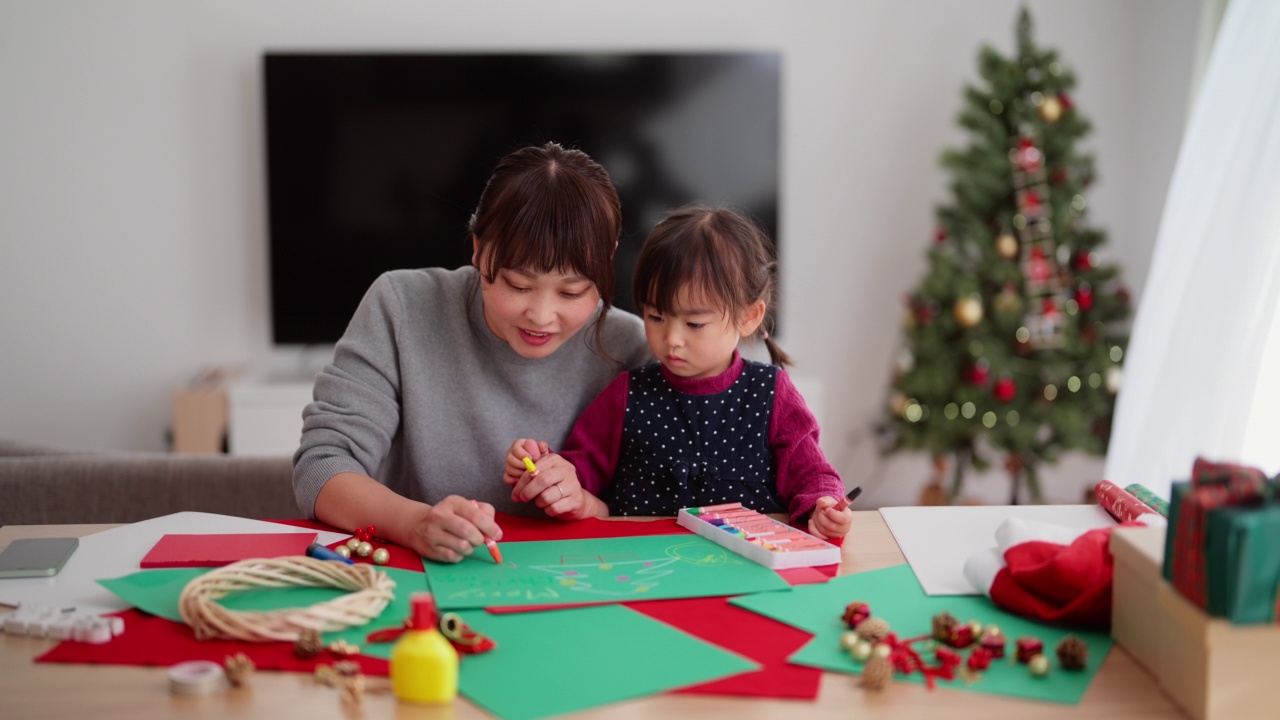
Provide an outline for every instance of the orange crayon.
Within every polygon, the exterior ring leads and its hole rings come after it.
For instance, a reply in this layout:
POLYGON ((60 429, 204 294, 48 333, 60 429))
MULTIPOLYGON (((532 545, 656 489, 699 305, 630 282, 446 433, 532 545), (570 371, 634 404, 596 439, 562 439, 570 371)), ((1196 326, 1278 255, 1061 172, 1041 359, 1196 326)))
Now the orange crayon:
MULTIPOLYGON (((501 552, 495 540, 486 536, 484 541, 489 553, 496 564, 502 564, 503 560, 502 559, 501 552)), ((477 500, 471 500, 472 504, 478 508, 479 506, 477 500)))

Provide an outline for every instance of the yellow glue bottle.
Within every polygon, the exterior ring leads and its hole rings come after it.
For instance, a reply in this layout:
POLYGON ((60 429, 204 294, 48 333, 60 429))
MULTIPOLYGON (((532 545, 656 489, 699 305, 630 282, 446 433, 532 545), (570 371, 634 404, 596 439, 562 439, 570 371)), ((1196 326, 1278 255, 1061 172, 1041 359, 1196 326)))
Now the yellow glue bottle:
POLYGON ((452 702, 456 698, 458 682, 458 655, 451 643, 439 632, 434 596, 427 591, 411 595, 411 626, 394 645, 390 658, 390 674, 393 693, 402 701, 417 703, 436 704, 452 702))

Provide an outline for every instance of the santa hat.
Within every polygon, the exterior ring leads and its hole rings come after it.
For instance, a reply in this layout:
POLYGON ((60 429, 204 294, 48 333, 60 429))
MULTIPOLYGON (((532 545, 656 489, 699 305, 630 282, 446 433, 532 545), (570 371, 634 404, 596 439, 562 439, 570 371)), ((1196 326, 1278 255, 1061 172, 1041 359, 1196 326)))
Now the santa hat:
MULTIPOLYGON (((990 597, 994 603, 1011 612, 1038 620, 1093 627, 1104 627, 1110 624, 1112 573, 1112 558, 1107 545, 1112 527, 1088 530, 1012 518, 1003 523, 996 531, 997 547, 976 553, 965 564, 964 573, 967 580, 990 597)), ((1165 519, 1158 516, 1142 516, 1135 524, 1158 524, 1165 519)))

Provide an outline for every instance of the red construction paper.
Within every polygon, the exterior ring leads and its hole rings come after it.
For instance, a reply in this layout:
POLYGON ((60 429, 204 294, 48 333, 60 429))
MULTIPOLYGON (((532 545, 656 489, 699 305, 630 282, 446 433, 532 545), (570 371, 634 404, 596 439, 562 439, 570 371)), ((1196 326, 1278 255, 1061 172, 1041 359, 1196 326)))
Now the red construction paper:
MULTIPOLYGON (((625 603, 629 608, 756 661, 763 666, 761 670, 681 690, 682 693, 806 699, 816 698, 821 671, 815 668, 787 665, 786 658, 812 637, 802 631, 728 604, 726 598, 696 598, 625 603)), ((304 661, 294 657, 291 643, 256 644, 231 641, 197 641, 189 627, 134 610, 117 613, 126 620, 126 633, 103 645, 65 641, 36 659, 43 662, 115 664, 166 666, 193 659, 206 659, 220 662, 235 652, 244 652, 259 669, 312 673, 317 663, 331 663, 338 658, 328 654, 304 661)), ((687 533, 672 520, 642 521, 613 521, 589 520, 570 524, 544 519, 518 518, 499 514, 498 520, 504 531, 504 540, 521 541, 687 533)), ((837 565, 814 568, 802 568, 780 572, 790 583, 823 582, 836 573, 837 565)), ((389 566, 421 571, 421 559, 410 550, 374 542, 392 552, 389 566)), ((367 675, 387 675, 387 662, 381 659, 360 655, 352 657, 367 675)), ((330 531, 334 529, 313 521, 276 521, 291 526, 330 531)))
POLYGON ((165 534, 141 561, 140 567, 145 569, 187 567, 219 567, 250 558, 269 558, 304 555, 308 546, 316 540, 317 534, 309 533, 194 534, 165 534))
POLYGON ((36 662, 168 666, 190 660, 209 660, 221 664, 227 656, 242 652, 253 661, 257 669, 311 673, 317 664, 332 664, 338 660, 349 659, 358 663, 365 674, 388 676, 387 660, 360 655, 344 658, 326 652, 314 658, 300 659, 293 655, 293 644, 287 642, 253 643, 223 640, 197 640, 188 626, 132 609, 116 613, 125 620, 125 632, 104 644, 64 641, 37 658, 36 662))
POLYGON ((728 597, 657 600, 624 604, 631 609, 713 644, 761 663, 762 669, 674 691, 681 694, 745 696, 811 700, 817 698, 822 670, 815 668, 788 664, 787 658, 813 638, 811 634, 757 614, 728 604, 728 597))

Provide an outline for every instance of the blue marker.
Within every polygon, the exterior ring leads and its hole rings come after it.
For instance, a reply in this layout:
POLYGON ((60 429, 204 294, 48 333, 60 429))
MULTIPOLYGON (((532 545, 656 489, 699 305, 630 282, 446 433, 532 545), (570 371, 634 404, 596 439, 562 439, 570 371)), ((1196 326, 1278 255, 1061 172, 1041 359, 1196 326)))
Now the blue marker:
POLYGON ((343 562, 347 564, 354 564, 353 561, 340 555, 332 550, 324 546, 317 543, 312 543, 307 549, 306 554, 311 557, 323 560, 335 560, 343 562))

